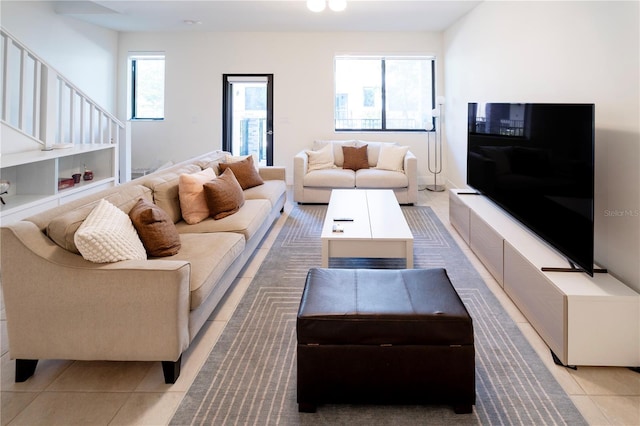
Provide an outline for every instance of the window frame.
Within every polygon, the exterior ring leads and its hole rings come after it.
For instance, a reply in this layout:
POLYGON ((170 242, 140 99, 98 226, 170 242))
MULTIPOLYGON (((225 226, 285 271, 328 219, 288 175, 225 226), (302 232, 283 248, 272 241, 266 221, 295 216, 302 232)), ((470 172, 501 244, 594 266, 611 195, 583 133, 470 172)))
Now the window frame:
POLYGON ((163 85, 162 89, 163 93, 163 113, 162 117, 145 117, 137 116, 137 89, 136 85, 137 81, 137 62, 141 60, 162 60, 165 67, 165 74, 166 72, 166 57, 164 52, 159 52, 141 53, 137 52, 135 53, 131 53, 128 58, 130 78, 129 83, 129 90, 130 100, 129 104, 130 112, 128 115, 130 121, 162 121, 166 119, 165 108, 166 103, 164 98, 166 86, 166 78, 163 78, 163 85))
POLYGON ((382 56, 360 55, 336 55, 334 58, 334 117, 334 132, 431 132, 435 131, 435 116, 431 117, 432 129, 413 129, 387 128, 386 117, 387 113, 386 96, 386 60, 392 60, 410 59, 419 60, 427 60, 431 62, 431 111, 436 108, 436 57, 432 55, 415 55, 411 56, 403 55, 388 55, 382 56), (339 59, 362 60, 381 60, 381 82, 380 86, 381 90, 381 128, 337 128, 336 124, 339 119, 337 113, 338 111, 336 102, 337 98, 337 75, 336 64, 339 59))

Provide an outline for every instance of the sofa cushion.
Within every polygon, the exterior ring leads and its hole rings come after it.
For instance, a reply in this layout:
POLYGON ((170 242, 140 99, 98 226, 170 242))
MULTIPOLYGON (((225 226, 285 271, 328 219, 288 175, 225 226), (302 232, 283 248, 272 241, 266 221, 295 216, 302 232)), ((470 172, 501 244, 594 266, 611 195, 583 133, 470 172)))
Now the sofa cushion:
POLYGON ((194 310, 204 301, 219 283, 220 279, 236 258, 241 255, 245 247, 245 241, 242 235, 229 232, 223 233, 188 233, 180 235, 182 246, 180 252, 173 256, 164 259, 169 260, 183 260, 189 262, 191 269, 189 278, 190 282, 190 309, 194 310))
POLYGON ((306 174, 303 179, 303 185, 307 187, 345 188, 353 188, 355 185, 355 171, 348 169, 326 169, 324 170, 317 170, 306 174))
POLYGON ((388 188, 406 188, 409 184, 409 180, 406 174, 402 172, 376 169, 361 169, 356 172, 355 185, 358 188, 381 188, 379 189, 388 188))
POLYGON ((146 179, 143 184, 153 191, 153 200, 155 204, 163 210, 170 216, 174 223, 182 219, 182 215, 179 198, 179 178, 181 174, 187 173, 189 174, 201 171, 200 165, 192 164, 180 168, 177 170, 172 170, 146 179))
POLYGON ((180 250, 181 245, 180 238, 174 223, 167 213, 151 202, 140 198, 128 214, 143 244, 148 255, 154 257, 162 257, 174 255, 180 250))
POLYGON ((126 260, 143 260, 147 258, 145 249, 128 215, 103 198, 82 223, 75 234, 74 241, 84 259, 97 263, 108 263, 126 260))
POLYGON ((212 168, 217 175, 219 171, 219 164, 225 161, 226 157, 226 153, 222 151, 218 151, 199 158, 193 163, 199 166, 203 170, 208 168, 212 168))
POLYGON ((360 169, 369 169, 369 164, 367 152, 367 144, 359 147, 342 146, 344 158, 343 169, 350 169, 356 171, 360 169))
POLYGON ((245 200, 256 199, 265 199, 270 201, 272 207, 274 207, 283 194, 285 194, 287 189, 285 181, 279 180, 266 180, 263 185, 261 185, 245 190, 244 195, 245 200))
POLYGON ((138 185, 125 185, 118 186, 119 192, 113 192, 102 198, 89 202, 84 205, 80 205, 53 218, 49 222, 46 228, 46 235, 59 246, 67 250, 76 254, 80 254, 74 240, 75 234, 77 230, 101 199, 105 199, 126 213, 135 205, 138 199, 142 198, 151 201, 152 195, 149 189, 144 186, 138 185))
POLYGON ((404 171, 404 158, 409 149, 409 146, 399 146, 391 144, 384 144, 381 145, 376 168, 385 170, 398 171, 404 171))
POLYGON ((368 152, 368 159, 370 167, 376 167, 378 160, 381 146, 389 144, 390 145, 396 145, 392 142, 385 142, 363 141, 358 141, 359 144, 366 144, 368 152))
POLYGON ((204 190, 206 202, 209 210, 209 215, 215 220, 221 219, 237 212, 245 202, 243 190, 235 177, 232 169, 226 169, 221 175, 211 181, 204 184, 204 190))
POLYGON ((242 234, 248 240, 255 234, 268 217, 271 210, 271 203, 267 200, 245 200, 244 205, 234 214, 218 220, 208 218, 194 225, 190 225, 183 221, 177 223, 176 226, 179 233, 200 233, 223 232, 232 232, 242 234))
POLYGON ((263 184, 264 182, 254 164, 253 156, 247 156, 244 160, 228 163, 220 163, 219 165, 221 173, 227 169, 231 169, 240 185, 243 190, 263 184))
POLYGON ((180 175, 178 188, 179 192, 180 207, 182 212, 182 216, 185 221, 190 224, 196 224, 210 216, 204 193, 204 184, 216 177, 214 171, 210 168, 198 172, 191 174, 184 174, 180 175))
POLYGON ((334 158, 334 153, 333 146, 329 145, 324 145, 326 146, 321 147, 316 150, 309 150, 305 151, 307 155, 308 159, 308 163, 307 172, 309 172, 317 170, 330 169, 335 167, 334 158))

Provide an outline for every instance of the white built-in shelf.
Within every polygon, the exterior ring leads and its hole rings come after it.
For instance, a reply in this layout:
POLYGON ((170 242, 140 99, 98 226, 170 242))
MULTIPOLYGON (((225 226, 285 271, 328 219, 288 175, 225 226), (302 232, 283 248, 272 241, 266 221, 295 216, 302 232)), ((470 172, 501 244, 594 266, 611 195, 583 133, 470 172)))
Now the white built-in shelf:
POLYGON ((45 161, 65 157, 69 157, 98 151, 109 150, 115 150, 116 144, 77 144, 70 148, 66 148, 46 150, 38 150, 22 152, 7 154, 3 154, 0 158, 0 164, 2 168, 6 168, 41 161, 45 161))
POLYGON ((8 194, 1 195, 6 204, 0 206, 2 224, 7 224, 52 207, 82 196, 88 192, 114 186, 117 182, 117 144, 79 144, 69 148, 55 149, 47 151, 37 150, 8 154, 3 154, 0 158, 0 179, 9 181, 11 185, 8 194), (94 178, 88 182, 83 180, 71 187, 58 190, 58 179, 71 178, 74 173, 83 174, 85 167, 93 172, 94 178))

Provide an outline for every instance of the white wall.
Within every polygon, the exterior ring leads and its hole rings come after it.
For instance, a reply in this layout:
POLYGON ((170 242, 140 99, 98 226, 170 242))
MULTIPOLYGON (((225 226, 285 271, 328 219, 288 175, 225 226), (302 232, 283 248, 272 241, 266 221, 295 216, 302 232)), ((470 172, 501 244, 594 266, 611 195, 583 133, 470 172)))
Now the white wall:
POLYGON ((333 56, 342 53, 396 54, 401 53, 435 54, 438 59, 438 93, 446 96, 446 135, 445 176, 451 186, 464 187, 466 170, 466 103, 471 101, 556 102, 592 102, 596 104, 596 261, 640 292, 640 162, 639 11, 637 2, 531 2, 485 1, 444 33, 229 33, 118 33, 55 14, 52 2, 1 1, 1 25, 108 110, 126 119, 126 52, 160 50, 167 54, 166 120, 162 122, 135 122, 132 127, 132 167, 153 167, 170 160, 178 161, 208 150, 221 148, 222 73, 274 73, 275 144, 274 163, 285 166, 291 184, 293 155, 319 138, 356 138, 372 140, 390 140, 409 145, 418 157, 422 181, 427 178, 425 133, 334 133, 333 128, 333 56))
POLYGON ((39 56, 43 60, 67 78, 75 85, 106 110, 115 114, 116 98, 116 84, 118 37, 118 32, 109 30, 56 14, 51 1, 9 1, 3 0, 0 2, 1 24, 6 30, 39 56))
POLYGON ((123 33, 120 37, 119 117, 124 119, 126 110, 126 58, 129 51, 164 51, 166 55, 165 121, 161 122, 132 122, 132 168, 154 167, 169 161, 179 161, 208 150, 221 148, 222 126, 222 74, 227 73, 274 73, 274 164, 287 167, 287 180, 292 183, 293 156, 302 149, 309 149, 315 139, 341 138, 399 142, 409 146, 418 157, 420 174, 426 174, 426 133, 335 133, 333 129, 334 90, 333 85, 333 58, 338 53, 393 54, 412 53, 437 55, 438 77, 442 71, 441 51, 442 37, 440 33, 195 33, 123 33))
POLYGON ((466 183, 466 126, 468 102, 587 102, 596 104, 595 259, 615 276, 640 292, 640 60, 639 3, 614 1, 592 2, 498 2, 489 1, 481 4, 444 33, 446 111, 447 115, 448 165, 447 175, 452 186, 464 187, 466 183))

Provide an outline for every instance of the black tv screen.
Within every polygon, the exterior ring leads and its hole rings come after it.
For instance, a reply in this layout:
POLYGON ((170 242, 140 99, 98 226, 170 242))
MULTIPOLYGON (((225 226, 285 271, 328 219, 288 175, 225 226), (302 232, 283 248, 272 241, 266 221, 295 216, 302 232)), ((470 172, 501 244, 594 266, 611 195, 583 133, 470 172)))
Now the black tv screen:
POLYGON ((492 200, 566 257, 571 266, 593 275, 594 269, 594 104, 495 103, 468 103, 468 131, 467 184, 492 200))

